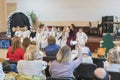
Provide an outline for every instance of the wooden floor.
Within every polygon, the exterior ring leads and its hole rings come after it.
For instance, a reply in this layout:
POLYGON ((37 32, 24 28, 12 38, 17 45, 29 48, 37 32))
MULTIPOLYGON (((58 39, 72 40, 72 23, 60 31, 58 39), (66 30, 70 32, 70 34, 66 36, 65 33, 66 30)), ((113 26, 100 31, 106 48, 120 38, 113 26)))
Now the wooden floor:
POLYGON ((7 49, 0 49, 0 58, 6 58, 7 49))

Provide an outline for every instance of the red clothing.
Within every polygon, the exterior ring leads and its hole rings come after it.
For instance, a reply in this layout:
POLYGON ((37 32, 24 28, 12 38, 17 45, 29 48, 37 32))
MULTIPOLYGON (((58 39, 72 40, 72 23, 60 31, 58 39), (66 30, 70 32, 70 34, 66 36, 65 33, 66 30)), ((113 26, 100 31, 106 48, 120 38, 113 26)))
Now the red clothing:
POLYGON ((8 49, 7 56, 5 57, 10 58, 8 59, 14 61, 23 60, 24 58, 24 54, 25 52, 23 48, 17 48, 14 52, 13 54, 12 51, 12 47, 9 47, 8 49))

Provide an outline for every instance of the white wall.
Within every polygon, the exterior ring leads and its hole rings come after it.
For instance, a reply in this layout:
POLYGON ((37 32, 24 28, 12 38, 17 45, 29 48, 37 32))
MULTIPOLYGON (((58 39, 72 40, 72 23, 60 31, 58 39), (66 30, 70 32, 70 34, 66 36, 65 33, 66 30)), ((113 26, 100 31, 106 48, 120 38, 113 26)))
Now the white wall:
POLYGON ((35 12, 41 21, 89 21, 100 20, 102 16, 106 16, 107 15, 111 16, 111 15, 120 17, 120 0, 7 0, 7 2, 12 2, 10 1, 15 2, 13 1, 17 2, 17 10, 20 10, 27 13, 32 10, 35 12))

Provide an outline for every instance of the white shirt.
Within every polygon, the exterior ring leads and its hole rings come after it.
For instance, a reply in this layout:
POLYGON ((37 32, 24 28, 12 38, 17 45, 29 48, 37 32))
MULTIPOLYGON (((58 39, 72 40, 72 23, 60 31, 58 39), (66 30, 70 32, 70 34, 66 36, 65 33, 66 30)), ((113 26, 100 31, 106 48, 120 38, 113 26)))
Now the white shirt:
POLYGON ((91 57, 89 56, 87 57, 82 57, 82 63, 89 63, 93 64, 93 61, 91 57))
POLYGON ((107 61, 105 61, 104 64, 104 68, 108 71, 116 72, 120 72, 120 64, 110 63, 107 61))
POLYGON ((17 36, 21 38, 23 36, 22 31, 16 31, 15 34, 15 36, 17 36))
POLYGON ((29 75, 35 75, 40 77, 44 79, 46 78, 42 73, 43 70, 47 67, 47 63, 45 61, 39 60, 28 61, 26 60, 20 60, 19 62, 18 60, 17 68, 19 73, 29 75))
POLYGON ((42 34, 38 32, 36 34, 36 43, 39 48, 40 48, 40 45, 42 34))
POLYGON ((22 35, 23 35, 23 39, 27 37, 29 37, 31 32, 28 30, 26 31, 24 31, 22 35))
POLYGON ((0 65, 0 80, 4 80, 5 75, 3 71, 2 64, 1 62, 0 65))

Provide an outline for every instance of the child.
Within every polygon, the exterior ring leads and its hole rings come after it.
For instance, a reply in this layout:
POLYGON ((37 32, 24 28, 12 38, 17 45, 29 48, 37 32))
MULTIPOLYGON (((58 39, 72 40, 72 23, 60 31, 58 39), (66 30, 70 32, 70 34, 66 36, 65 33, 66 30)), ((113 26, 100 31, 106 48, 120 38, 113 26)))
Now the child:
POLYGON ((42 37, 41 28, 37 28, 36 37, 36 43, 39 48, 40 48, 41 38, 42 37))
POLYGON ((21 38, 22 38, 22 32, 20 26, 17 26, 17 31, 15 32, 15 36, 17 36, 21 38))
POLYGON ((87 43, 88 38, 86 34, 85 32, 84 34, 82 27, 81 29, 80 27, 79 32, 77 32, 76 37, 77 42, 78 40, 78 45, 77 46, 85 45, 86 41, 87 43))
POLYGON ((35 41, 36 34, 36 30, 33 28, 31 33, 30 34, 30 39, 31 41, 35 41))
POLYGON ((31 33, 29 29, 28 31, 28 26, 24 26, 23 38, 23 39, 30 36, 30 32, 31 33))

